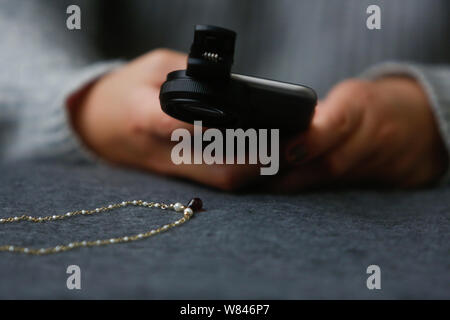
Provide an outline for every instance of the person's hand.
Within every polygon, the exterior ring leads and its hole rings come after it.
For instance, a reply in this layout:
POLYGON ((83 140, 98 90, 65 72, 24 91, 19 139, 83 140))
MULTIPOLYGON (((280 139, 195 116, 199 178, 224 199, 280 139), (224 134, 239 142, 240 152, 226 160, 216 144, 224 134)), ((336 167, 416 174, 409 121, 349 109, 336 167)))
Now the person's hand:
POLYGON ((286 152, 286 158, 292 167, 273 185, 276 190, 295 191, 317 186, 343 184, 363 184, 408 187, 422 186, 434 181, 444 172, 447 166, 447 154, 426 96, 420 85, 413 79, 399 76, 382 78, 376 81, 348 80, 337 85, 318 106, 309 129, 289 143, 286 152))
POLYGON ((259 170, 256 166, 238 165, 206 165, 187 164, 175 165, 171 160, 171 151, 176 142, 170 142, 171 132, 177 128, 187 128, 192 132, 193 126, 169 117, 161 109, 159 99, 159 92, 161 84, 165 81, 167 74, 172 71, 186 68, 187 56, 183 54, 165 49, 157 49, 135 60, 119 69, 104 76, 87 89, 80 92, 69 99, 69 108, 74 128, 86 145, 99 156, 113 163, 137 167, 167 175, 182 177, 222 189, 231 190, 246 184, 259 174, 259 170))

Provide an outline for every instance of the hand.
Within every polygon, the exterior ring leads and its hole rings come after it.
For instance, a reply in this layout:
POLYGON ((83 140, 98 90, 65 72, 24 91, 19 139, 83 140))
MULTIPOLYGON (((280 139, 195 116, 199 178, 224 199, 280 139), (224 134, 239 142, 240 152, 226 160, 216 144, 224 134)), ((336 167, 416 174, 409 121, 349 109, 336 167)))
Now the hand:
POLYGON ((80 92, 75 97, 69 98, 69 105, 73 126, 86 145, 99 156, 110 162, 136 167, 167 175, 176 176, 186 178, 219 188, 229 190, 237 188, 246 184, 259 174, 259 169, 254 166, 234 165, 174 165, 170 157, 172 148, 176 143, 170 140, 172 130, 183 127, 193 131, 193 126, 169 117, 161 109, 159 99, 160 86, 165 80, 168 73, 174 70, 186 69, 187 55, 164 49, 157 49, 135 60, 121 68, 104 76, 87 89, 80 92))
POLYGON ((286 156, 292 167, 277 182, 275 186, 278 190, 298 190, 316 186, 335 184, 378 184, 391 186, 410 187, 422 186, 434 181, 446 170, 448 161, 446 150, 439 134, 432 111, 424 91, 415 80, 405 77, 386 77, 373 82, 358 80, 349 80, 337 85, 329 94, 325 100, 319 103, 310 128, 288 144, 286 156))

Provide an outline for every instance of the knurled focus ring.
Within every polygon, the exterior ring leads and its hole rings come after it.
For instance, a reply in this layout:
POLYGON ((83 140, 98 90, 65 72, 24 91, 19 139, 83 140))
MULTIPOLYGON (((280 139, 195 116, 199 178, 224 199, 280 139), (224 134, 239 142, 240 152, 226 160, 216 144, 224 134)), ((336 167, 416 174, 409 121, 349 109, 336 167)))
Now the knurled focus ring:
POLYGON ((206 83, 198 81, 187 79, 172 79, 174 80, 169 80, 163 83, 161 87, 160 94, 161 98, 167 95, 173 96, 172 95, 180 97, 182 96, 188 98, 191 96, 213 96, 219 94, 220 90, 206 83))

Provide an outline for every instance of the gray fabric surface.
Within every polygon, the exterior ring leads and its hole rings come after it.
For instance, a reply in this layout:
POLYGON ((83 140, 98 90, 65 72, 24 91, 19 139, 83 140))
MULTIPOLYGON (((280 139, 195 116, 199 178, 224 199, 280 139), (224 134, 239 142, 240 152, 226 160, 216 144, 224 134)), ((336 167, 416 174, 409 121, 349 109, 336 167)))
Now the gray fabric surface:
MULTIPOLYGON (((237 195, 212 190, 187 182, 99 165, 76 166, 54 162, 23 162, 0 167, 0 217, 27 214, 38 216, 91 208, 110 203, 133 199, 186 202, 193 196, 202 197, 207 210, 198 214, 185 225, 153 238, 133 243, 83 249, 42 257, 0 253, 0 298, 206 298, 289 298, 450 298, 450 188, 405 192, 358 191, 320 192, 288 196, 250 193, 237 195), (371 264, 380 265, 382 273, 382 291, 369 291, 366 287, 366 267, 371 264), (66 267, 72 264, 80 265, 82 273, 82 289, 69 291, 66 287, 66 267)), ((20 223, 0 226, 0 243, 41 247, 85 239, 94 239, 138 233, 175 219, 176 213, 132 207, 94 216, 76 218, 45 224, 20 223)))

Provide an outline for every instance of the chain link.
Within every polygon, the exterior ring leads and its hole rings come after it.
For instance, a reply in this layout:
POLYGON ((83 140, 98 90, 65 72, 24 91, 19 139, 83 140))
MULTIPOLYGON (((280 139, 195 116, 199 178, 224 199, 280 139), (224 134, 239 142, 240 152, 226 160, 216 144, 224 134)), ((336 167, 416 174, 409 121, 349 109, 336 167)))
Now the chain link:
POLYGON ((91 215, 129 206, 139 206, 149 208, 158 208, 162 210, 170 209, 179 212, 183 211, 183 217, 171 223, 167 224, 155 229, 150 230, 146 232, 133 235, 107 239, 103 239, 91 241, 78 241, 63 245, 59 245, 52 247, 35 249, 26 247, 22 247, 10 245, 0 245, 0 252, 12 252, 36 255, 41 255, 59 253, 83 247, 103 246, 113 244, 131 242, 141 240, 166 231, 176 226, 183 224, 191 218, 194 212, 191 208, 185 206, 180 203, 171 204, 167 204, 156 202, 147 202, 140 200, 135 200, 131 201, 124 201, 118 204, 111 204, 105 207, 101 207, 91 210, 83 210, 68 212, 64 214, 41 217, 35 217, 26 215, 4 218, 0 218, 0 224, 5 224, 26 221, 36 223, 42 223, 52 221, 65 219, 81 215, 91 215))

